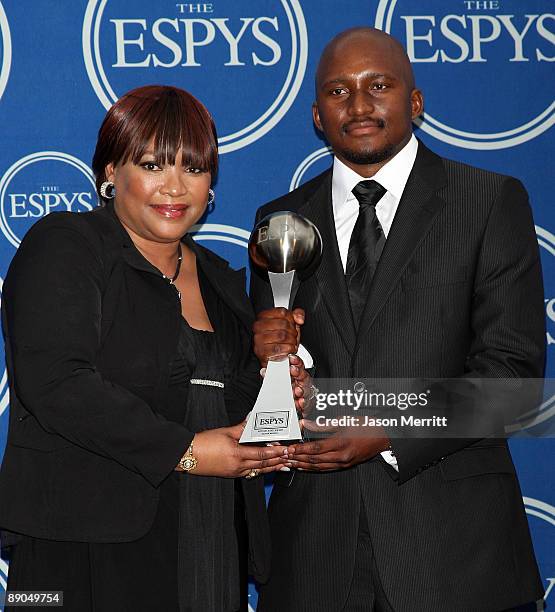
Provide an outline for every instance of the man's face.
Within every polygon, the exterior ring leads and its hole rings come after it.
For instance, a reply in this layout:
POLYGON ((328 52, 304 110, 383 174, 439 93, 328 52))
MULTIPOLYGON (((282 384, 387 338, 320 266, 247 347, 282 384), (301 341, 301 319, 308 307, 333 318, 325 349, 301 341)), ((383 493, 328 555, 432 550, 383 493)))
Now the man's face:
POLYGON ((413 119, 423 111, 423 100, 419 91, 411 88, 412 80, 410 69, 400 50, 386 40, 365 36, 357 36, 342 41, 326 54, 320 62, 317 78, 317 98, 313 110, 315 125, 323 132, 338 158, 361 175, 368 175, 369 165, 375 171, 404 147, 411 137, 413 119))

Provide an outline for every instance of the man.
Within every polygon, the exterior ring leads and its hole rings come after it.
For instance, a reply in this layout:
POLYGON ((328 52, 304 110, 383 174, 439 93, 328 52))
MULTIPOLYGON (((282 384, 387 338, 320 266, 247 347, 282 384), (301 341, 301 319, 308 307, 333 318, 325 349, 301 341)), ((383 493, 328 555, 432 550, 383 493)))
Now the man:
MULTIPOLYGON (((333 168, 285 196, 259 209, 257 219, 279 210, 293 210, 315 222, 322 235, 325 252, 314 276, 301 284, 294 304, 303 310, 268 309, 272 304, 268 284, 252 274, 252 297, 260 317, 255 325, 255 350, 263 364, 271 354, 295 352, 298 333, 313 359, 316 378, 481 377, 485 378, 542 377, 544 364, 545 344, 542 282, 538 250, 527 194, 519 181, 438 157, 412 136, 412 122, 423 110, 423 96, 415 86, 411 66, 403 47, 387 34, 368 28, 356 28, 340 34, 326 46, 317 69, 314 121, 334 150, 333 168)), ((368 438, 338 435, 289 447, 290 465, 301 470, 277 476, 270 505, 273 545, 272 578, 260 594, 261 612, 334 612, 338 611, 455 612, 512 610, 541 598, 543 593, 512 460, 504 439, 389 439, 387 431, 376 428, 368 438)))

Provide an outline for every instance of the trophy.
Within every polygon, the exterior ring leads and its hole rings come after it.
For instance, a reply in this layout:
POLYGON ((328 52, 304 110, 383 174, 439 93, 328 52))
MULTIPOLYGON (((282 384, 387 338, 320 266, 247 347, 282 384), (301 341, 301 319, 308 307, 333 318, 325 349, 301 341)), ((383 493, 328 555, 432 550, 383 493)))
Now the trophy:
MULTIPOLYGON (((255 226, 249 241, 249 255, 254 264, 262 271, 267 271, 272 291, 275 307, 290 308, 300 282, 312 274, 320 261, 322 250, 322 241, 319 231, 313 223, 298 214, 288 211, 282 211, 266 216, 255 226)), ((255 404, 248 418, 239 443, 261 443, 297 441, 302 439, 291 383, 289 361, 288 357, 268 361, 265 377, 255 404)))

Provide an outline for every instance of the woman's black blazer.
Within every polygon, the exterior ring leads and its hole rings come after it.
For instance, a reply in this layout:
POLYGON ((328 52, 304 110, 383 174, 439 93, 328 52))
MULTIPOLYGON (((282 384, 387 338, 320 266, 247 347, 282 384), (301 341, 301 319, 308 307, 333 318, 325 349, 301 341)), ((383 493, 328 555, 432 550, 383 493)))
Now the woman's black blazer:
MULTIPOLYGON (((8 440, 0 475, 0 525, 2 529, 46 539, 94 542, 119 542, 135 540, 148 532, 157 508, 159 485, 172 471, 194 435, 183 426, 159 416, 167 397, 170 364, 176 352, 181 312, 177 292, 137 250, 109 205, 84 214, 54 213, 41 220, 28 232, 11 264, 3 289, 2 317, 10 391, 10 416, 8 440)), ((244 271, 233 271, 223 259, 186 238, 186 243, 195 251, 198 265, 234 316, 223 331, 234 339, 235 352, 226 370, 226 405, 231 423, 240 422, 253 405, 259 386, 258 365, 251 351, 252 310, 245 292, 244 271)), ((250 535, 250 549, 255 575, 263 580, 267 571, 269 541, 262 480, 242 481, 250 535)), ((214 311, 206 304, 215 328, 220 328, 214 311)))

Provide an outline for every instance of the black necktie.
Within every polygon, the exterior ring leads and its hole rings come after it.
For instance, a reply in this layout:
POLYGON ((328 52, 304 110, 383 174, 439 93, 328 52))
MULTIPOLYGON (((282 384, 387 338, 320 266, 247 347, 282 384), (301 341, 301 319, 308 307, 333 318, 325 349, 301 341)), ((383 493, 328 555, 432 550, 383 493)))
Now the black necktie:
POLYGON ((355 328, 358 329, 361 314, 366 302, 374 273, 385 243, 385 235, 377 217, 375 207, 387 190, 374 180, 366 180, 358 183, 352 191, 359 203, 359 214, 350 239, 346 268, 346 278, 355 328))

